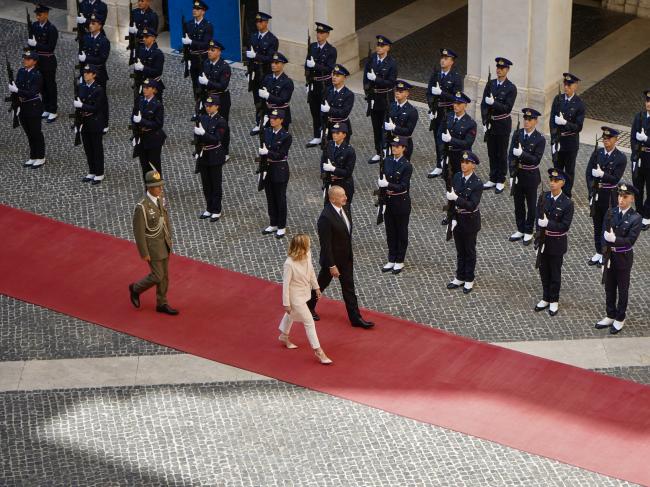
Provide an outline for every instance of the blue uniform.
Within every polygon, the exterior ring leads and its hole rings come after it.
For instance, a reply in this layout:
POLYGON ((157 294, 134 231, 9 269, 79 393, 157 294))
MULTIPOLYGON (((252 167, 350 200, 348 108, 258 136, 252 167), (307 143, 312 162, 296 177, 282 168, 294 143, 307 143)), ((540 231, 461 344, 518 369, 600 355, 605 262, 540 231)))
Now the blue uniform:
POLYGON ((202 148, 199 160, 199 170, 201 177, 203 191, 206 202, 206 211, 212 214, 219 214, 222 210, 222 169, 225 159, 226 154, 223 142, 229 131, 227 120, 217 113, 213 115, 204 114, 200 116, 200 123, 206 131, 204 135, 197 137, 202 148))
POLYGON ((500 84, 497 79, 491 80, 490 84, 485 86, 481 103, 481 114, 483 125, 487 127, 486 137, 490 167, 490 173, 489 182, 504 184, 506 179, 508 155, 508 144, 512 126, 511 112, 517 96, 517 87, 507 78, 500 84), (491 94, 495 102, 489 106, 484 99, 491 94))
POLYGON ((388 262, 395 263, 403 263, 409 242, 408 233, 408 228, 411 210, 410 181, 413 169, 411 164, 405 156, 397 160, 392 156, 388 156, 384 161, 384 175, 389 184, 386 188, 386 203, 384 219, 388 249, 388 262))
POLYGON ((38 61, 38 67, 43 77, 43 97, 44 111, 51 113, 57 113, 58 108, 57 99, 57 88, 56 79, 57 59, 54 53, 58 39, 58 30, 53 24, 48 21, 42 25, 38 22, 32 22, 32 29, 37 45, 33 48, 39 56, 38 61))
MULTIPOLYGON (((454 174, 460 171, 460 161, 463 151, 467 150, 470 151, 475 140, 477 130, 475 121, 466 113, 459 119, 456 118, 454 113, 448 113, 447 118, 445 123, 441 124, 438 130, 437 139, 441 146, 447 145, 447 155, 451 169, 451 173, 454 174), (448 130, 452 138, 450 142, 446 143, 442 141, 442 134, 448 130)), ((447 175, 450 169, 444 172, 448 188, 451 183, 447 175)))
POLYGON ((477 235, 481 228, 481 217, 479 207, 483 189, 483 181, 473 172, 466 181, 461 172, 456 172, 452 179, 452 186, 458 197, 454 202, 455 208, 454 220, 458 221, 453 233, 457 256, 456 279, 463 282, 474 282, 475 276, 477 235))
POLYGON ((416 108, 407 101, 406 100, 403 105, 399 105, 395 100, 391 104, 389 114, 389 118, 396 126, 390 134, 387 134, 390 141, 395 135, 406 137, 408 138, 408 143, 404 155, 405 158, 410 161, 413 153, 413 146, 412 135, 417 123, 419 116, 416 108))
MULTIPOLYGON (((433 125, 433 131, 435 136, 437 134, 440 126, 446 119, 447 113, 452 110, 452 106, 455 93, 463 91, 463 78, 453 66, 447 73, 442 72, 439 67, 433 72, 428 83, 427 94, 427 101, 431 107, 434 98, 438 98, 438 103, 433 125), (441 95, 433 95, 430 90, 435 86, 439 86, 442 91, 441 95)), ((437 167, 441 167, 441 160, 443 148, 437 137, 435 138, 437 167)))
POLYGON ((149 163, 153 164, 157 171, 162 175, 161 158, 162 147, 166 139, 166 135, 163 129, 164 123, 164 107, 162 101, 153 96, 149 101, 144 96, 140 96, 135 105, 132 114, 140 113, 142 120, 138 123, 139 145, 139 149, 138 153, 143 176, 151 169, 149 163))
POLYGON ((105 26, 108 10, 107 4, 100 0, 83 0, 80 2, 79 9, 80 13, 86 18, 86 23, 81 25, 86 33, 88 29, 89 20, 93 12, 99 21, 105 26))
POLYGON ((109 115, 109 110, 107 90, 107 83, 109 78, 106 65, 110 52, 110 42, 103 32, 100 32, 94 36, 88 33, 83 37, 82 51, 86 54, 86 58, 82 65, 87 64, 91 64, 97 66, 97 71, 96 82, 102 86, 105 98, 106 112, 106 127, 108 127, 109 115))
POLYGON ((376 154, 380 154, 383 148, 384 122, 391 103, 394 98, 394 90, 397 78, 397 62, 392 56, 386 55, 384 59, 380 61, 377 54, 372 54, 365 64, 363 81, 364 87, 368 93, 368 110, 367 115, 371 116, 376 154), (373 81, 368 80, 367 75, 372 70, 377 78, 373 81))
POLYGON ((286 192, 289 176, 288 154, 292 141, 292 136, 282 127, 277 133, 270 127, 266 127, 264 133, 264 140, 269 152, 267 158, 269 166, 267 175, 264 186, 267 202, 267 206, 270 226, 282 229, 286 227, 287 211, 286 192))
POLYGON ((575 94, 569 101, 564 93, 556 96, 553 101, 549 118, 549 122, 551 134, 557 133, 560 146, 557 156, 557 168, 565 172, 569 179, 566 183, 563 190, 568 197, 571 197, 571 191, 573 186, 575 175, 575 165, 577 154, 579 147, 579 134, 582 130, 585 116, 585 106, 579 96, 575 94), (556 125, 554 117, 561 113, 567 121, 566 125, 562 126, 556 125))
POLYGON ((312 118, 313 134, 314 138, 320 138, 322 129, 321 124, 322 117, 321 115, 320 106, 327 94, 331 82, 332 72, 336 63, 337 57, 337 52, 336 48, 327 42, 321 47, 316 41, 309 46, 306 62, 311 56, 316 63, 313 68, 304 67, 309 74, 311 82, 308 85, 308 102, 312 118))
POLYGON ((354 105, 355 97, 351 90, 344 86, 338 91, 332 86, 330 86, 327 91, 326 99, 330 107, 330 111, 327 113, 328 127, 328 132, 335 123, 345 122, 348 127, 347 137, 346 140, 350 143, 352 134, 352 126, 349 117, 354 105))
POLYGON ((324 203, 326 206, 329 202, 327 192, 331 185, 337 185, 342 187, 345 191, 347 198, 346 208, 349 214, 354 194, 354 186, 353 173, 356 162, 356 154, 354 149, 346 140, 341 145, 337 146, 334 141, 329 141, 321 155, 321 173, 324 178, 323 190, 324 192, 324 203), (322 167, 328 160, 335 166, 334 172, 327 172, 323 171, 322 167))
POLYGON ((204 62, 207 58, 208 42, 213 39, 214 31, 214 27, 207 19, 203 18, 201 22, 197 23, 194 19, 186 22, 185 26, 188 36, 193 41, 190 45, 190 57, 191 63, 190 68, 190 72, 195 100, 199 98, 201 86, 198 82, 198 78, 202 71, 204 62))
POLYGON ((158 92, 157 97, 162 100, 162 93, 165 86, 161 79, 165 60, 163 52, 159 48, 155 41, 149 50, 143 45, 138 46, 136 57, 145 66, 141 72, 141 81, 147 78, 154 79, 158 82, 158 92))
MULTIPOLYGON (((266 75, 271 72, 271 61, 274 55, 278 50, 279 41, 275 35, 269 31, 262 35, 258 32, 251 34, 249 42, 249 49, 252 48, 256 53, 255 58, 251 59, 245 58, 248 65, 248 91, 252 91, 256 110, 256 118, 260 100, 258 93, 258 89, 262 87, 262 82, 266 75)), ((260 120, 257 120, 258 125, 260 120)))
POLYGON ((264 79, 262 86, 266 88, 270 94, 266 102, 268 115, 273 109, 283 109, 285 112, 285 117, 283 120, 283 126, 286 131, 291 123, 291 113, 289 104, 291 99, 294 88, 293 82, 284 72, 276 78, 273 74, 267 75, 264 79))
POLYGON ((103 130, 105 126, 106 110, 107 112, 106 99, 103 87, 96 81, 89 85, 85 83, 81 83, 79 87, 79 98, 83 103, 82 107, 78 109, 81 113, 81 137, 88 164, 89 170, 88 174, 96 176, 104 176, 104 170, 103 130))
POLYGON ((221 57, 219 60, 214 63, 207 59, 203 65, 203 72, 208 79, 207 85, 203 85, 205 94, 203 102, 209 96, 213 96, 218 95, 220 102, 220 107, 219 112, 228 122, 231 103, 231 99, 229 89, 229 84, 232 74, 230 65, 221 57))
POLYGON ((635 207, 644 219, 650 219, 650 114, 644 110, 635 116, 632 124, 631 135, 632 143, 633 147, 631 159, 633 163, 633 183, 640 193, 636 198, 635 207), (649 137, 648 141, 642 142, 636 140, 636 133, 641 132, 642 128, 649 137))
POLYGON ((40 72, 36 67, 29 70, 21 67, 16 74, 15 83, 18 89, 17 94, 19 98, 19 119, 27 137, 30 149, 30 159, 44 159, 45 155, 45 143, 42 131, 41 122, 41 118, 43 111, 42 95, 43 83, 43 79, 40 72))
POLYGON ((134 8, 132 11, 133 22, 138 30, 136 35, 141 44, 143 37, 142 32, 145 28, 158 32, 158 26, 159 22, 157 13, 149 8, 142 10, 138 8, 134 8))

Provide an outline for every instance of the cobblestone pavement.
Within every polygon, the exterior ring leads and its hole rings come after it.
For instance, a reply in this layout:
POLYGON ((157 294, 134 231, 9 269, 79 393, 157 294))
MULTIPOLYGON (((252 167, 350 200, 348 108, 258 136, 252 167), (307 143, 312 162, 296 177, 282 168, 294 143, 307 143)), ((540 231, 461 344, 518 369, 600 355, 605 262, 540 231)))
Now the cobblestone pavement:
POLYGON ((650 48, 590 88, 581 95, 586 105, 587 116, 598 120, 605 120, 624 125, 631 126, 633 118, 640 110, 644 110, 643 92, 649 88, 647 75, 642 76, 638 74, 650 72, 650 48))
POLYGON ((322 394, 274 381, 208 385, 113 388, 0 394, 0 482, 4 485, 92 486, 109 485, 230 486, 440 486, 515 485, 538 486, 621 486, 630 484, 451 431, 435 427, 322 394))
POLYGON ((573 3, 572 10, 571 35, 570 58, 576 55, 610 34, 637 17, 630 15, 598 7, 587 6, 573 3))
MULTIPOLYGON (((414 2, 416 0, 401 0, 397 1, 393 0, 355 0, 355 26, 357 30, 362 28, 414 2)), ((387 32, 383 35, 389 35, 387 32)))

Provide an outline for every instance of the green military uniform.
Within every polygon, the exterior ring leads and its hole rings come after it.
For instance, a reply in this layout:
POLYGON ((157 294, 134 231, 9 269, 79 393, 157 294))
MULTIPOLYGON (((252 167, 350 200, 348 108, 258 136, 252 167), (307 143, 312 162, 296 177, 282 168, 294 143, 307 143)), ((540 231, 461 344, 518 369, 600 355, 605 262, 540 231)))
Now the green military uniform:
MULTIPOLYGON (((168 273, 168 263, 172 245, 171 232, 167 210, 163 206, 159 197, 155 203, 149 193, 136 205, 133 218, 133 230, 138 250, 142 258, 150 257, 149 265, 151 270, 150 274, 139 281, 132 284, 132 292, 139 294, 156 285, 157 290, 157 308, 167 305, 168 273)), ((148 171, 145 176, 145 186, 149 188, 163 185, 162 176, 156 171, 148 171)))

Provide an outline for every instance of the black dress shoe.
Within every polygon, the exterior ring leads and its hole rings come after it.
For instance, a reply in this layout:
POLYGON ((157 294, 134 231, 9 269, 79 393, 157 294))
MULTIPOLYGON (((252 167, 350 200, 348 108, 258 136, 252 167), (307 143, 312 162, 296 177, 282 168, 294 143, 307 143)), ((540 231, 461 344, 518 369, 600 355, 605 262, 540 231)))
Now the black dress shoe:
POLYGON ((356 321, 350 324, 354 327, 360 327, 365 329, 369 329, 373 327, 374 323, 373 322, 365 321, 364 319, 360 318, 356 321))
POLYGON ((211 218, 211 214, 209 212, 207 215, 203 213, 201 213, 198 218, 201 220, 205 220, 206 219, 211 218))
POLYGON ((367 161, 369 165, 370 164, 375 164, 379 163, 381 159, 374 160, 371 158, 367 161))
POLYGON ((163 305, 159 305, 156 307, 156 311, 160 313, 162 313, 174 316, 179 314, 179 311, 170 307, 167 303, 163 305))
POLYGON ((394 268, 392 267, 385 268, 387 267, 382 267, 381 270, 382 273, 385 273, 392 272, 394 268))
POLYGON ((255 131, 256 130, 252 130, 249 132, 250 136, 259 136, 259 130, 255 131))
POLYGON ((129 287, 130 296, 130 300, 134 307, 139 308, 140 306, 139 293, 137 293, 134 289, 134 284, 130 284, 129 287))
POLYGON ((220 218, 222 216, 218 215, 220 216, 211 216, 210 218, 210 222, 215 223, 213 222, 217 222, 220 218))
POLYGON ((523 239, 523 235, 522 237, 516 237, 510 236, 508 240, 510 242, 514 242, 519 241, 523 239))
POLYGON ((401 273, 403 269, 404 268, 399 268, 401 269, 392 269, 392 273, 393 275, 397 275, 401 273))
POLYGON ((642 225, 641 228, 642 231, 647 231, 650 226, 650 225, 645 224, 647 225, 642 225))
POLYGON ((98 185, 102 183, 102 180, 93 179, 91 182, 91 185, 98 185))
POLYGON ((460 287, 464 285, 464 283, 460 284, 456 284, 452 282, 451 282, 447 284, 447 289, 451 290, 460 288, 460 287))
POLYGON ((610 325, 606 325, 597 323, 595 325, 595 329, 599 330, 607 328, 614 328, 610 325))
POLYGON ((472 292, 473 288, 469 288, 463 287, 463 292, 464 294, 468 294, 472 292))
POLYGON ((554 311, 551 311, 549 308, 549 315, 551 316, 555 316, 558 314, 559 310, 559 307, 558 310, 554 311))
POLYGON ((320 146, 320 143, 314 143, 316 144, 308 143, 304 146, 307 148, 311 148, 320 146))
POLYGON ((609 333, 613 335, 618 334, 621 330, 622 332, 622 327, 621 329, 617 329, 612 325, 610 328, 609 333))
POLYGON ((533 241, 533 239, 528 239, 530 240, 523 240, 523 245, 525 246, 529 246, 533 241))
POLYGON ((431 179, 436 178, 440 176, 439 174, 433 174, 430 172, 431 173, 427 173, 427 178, 431 179))
POLYGON ((504 189, 495 189, 495 194, 500 194, 504 192, 504 189))
POLYGON ((260 232, 264 235, 266 235, 275 234, 277 231, 277 229, 268 231, 265 229, 260 232))
POLYGON ((535 305, 534 310, 535 312, 539 312, 544 310, 548 308, 549 306, 549 304, 545 305, 547 306, 543 306, 541 307, 537 305, 535 305))
POLYGON ((600 260, 594 261, 591 259, 588 260, 588 265, 590 266, 601 265, 600 262, 600 260))

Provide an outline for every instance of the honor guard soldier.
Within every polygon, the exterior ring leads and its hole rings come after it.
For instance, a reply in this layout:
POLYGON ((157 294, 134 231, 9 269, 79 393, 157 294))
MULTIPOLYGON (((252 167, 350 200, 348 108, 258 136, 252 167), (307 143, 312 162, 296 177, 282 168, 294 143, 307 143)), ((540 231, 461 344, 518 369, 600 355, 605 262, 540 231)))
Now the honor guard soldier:
POLYGON ((428 84, 427 93, 427 101, 430 108, 428 116, 431 123, 431 130, 433 131, 436 149, 436 166, 428 173, 427 178, 434 178, 442 175, 442 166, 443 148, 437 135, 440 125, 444 123, 447 117, 447 113, 451 110, 454 99, 455 93, 463 91, 463 78, 458 72, 455 67, 457 55, 453 50, 446 48, 441 48, 440 54, 439 68, 434 69, 428 84))
MULTIPOLYGON (((231 77, 231 69, 229 64, 221 57, 224 47, 218 40, 211 40, 208 44, 208 59, 204 62, 203 71, 199 77, 199 83, 207 94, 204 98, 210 97, 219 101, 218 113, 228 124, 231 105, 231 98, 229 90, 229 84, 231 77)), ((224 153, 227 161, 229 157, 230 132, 228 129, 220 142, 222 144, 224 153)))
POLYGON ((371 119, 373 130, 375 150, 376 154, 367 162, 371 164, 378 163, 385 144, 384 135, 384 123, 387 119, 387 113, 394 98, 393 92, 397 78, 397 63, 393 57, 388 54, 392 43, 389 39, 382 35, 377 35, 376 52, 367 59, 364 69, 364 88, 367 93, 368 109, 367 114, 371 119))
POLYGON ((105 122, 104 133, 108 132, 109 110, 107 91, 107 83, 109 78, 107 72, 106 63, 110 53, 110 42, 106 36, 102 31, 103 22, 97 14, 92 14, 89 19, 88 32, 84 35, 82 52, 78 56, 80 62, 90 64, 95 66, 97 70, 96 82, 102 86, 105 98, 105 122))
POLYGON ((401 273, 404 266, 405 256, 409 241, 408 234, 408 227, 411 210, 410 181, 413 169, 411 164, 405 156, 405 152, 409 139, 403 136, 395 136, 391 142, 391 155, 384 160, 383 177, 378 180, 378 187, 384 189, 386 194, 384 219, 388 249, 388 261, 382 268, 383 273, 391 272, 395 274, 401 273))
POLYGON ((164 109, 162 101, 155 96, 158 88, 158 81, 151 79, 145 79, 142 85, 142 94, 137 101, 132 112, 132 122, 137 126, 135 133, 137 133, 135 144, 137 145, 137 152, 144 177, 153 165, 158 173, 162 174, 161 159, 161 155, 162 147, 167 137, 163 129, 164 123, 164 109))
POLYGON ((548 308, 550 317, 558 314, 561 283, 561 273, 564 255, 567 251, 568 245, 568 233, 574 213, 574 205, 570 198, 562 192, 568 177, 563 171, 556 168, 550 168, 548 171, 550 183, 550 191, 542 194, 540 198, 542 204, 537 206, 537 233, 536 250, 539 254, 539 269, 543 290, 543 299, 533 308, 536 313, 548 308))
POLYGON ((475 173, 476 167, 480 162, 477 156, 469 151, 463 151, 460 160, 460 171, 455 173, 453 177, 451 190, 446 195, 449 204, 453 206, 453 219, 450 223, 457 254, 456 277, 447 285, 447 289, 456 289, 463 286, 463 294, 469 294, 473 288, 475 277, 477 235, 481 228, 481 218, 479 208, 483 187, 482 181, 475 173))
POLYGON ((156 31, 152 28, 147 27, 142 30, 142 35, 143 43, 137 48, 136 61, 133 66, 136 73, 140 73, 138 77, 142 80, 146 79, 155 80, 158 86, 157 91, 157 97, 162 101, 162 92, 164 89, 164 85, 161 79, 163 71, 164 61, 164 54, 159 48, 156 41, 156 31))
MULTIPOLYGON (((465 94, 461 92, 457 92, 454 96, 454 100, 452 106, 453 111, 447 115, 447 118, 439 127, 438 139, 446 155, 445 170, 445 182, 448 190, 451 188, 452 180, 452 176, 461 171, 462 156, 465 151, 471 151, 476 135, 476 122, 465 112, 467 104, 471 102, 470 98, 465 94)), ((441 223, 444 225, 450 224, 446 216, 441 223)))
POLYGON ((284 110, 280 109, 273 109, 269 115, 269 127, 265 127, 264 144, 259 150, 259 156, 267 156, 268 170, 264 183, 269 219, 269 226, 262 231, 263 235, 274 234, 279 239, 284 237, 286 233, 287 207, 286 192, 289 176, 288 154, 292 141, 292 136, 283 128, 284 110))
POLYGON ((179 311, 171 307, 167 301, 168 279, 168 264, 172 246, 172 236, 168 213, 163 203, 162 193, 163 181, 162 176, 156 171, 151 170, 145 176, 146 195, 136 206, 133 217, 133 230, 137 248, 141 258, 149 265, 150 273, 142 279, 129 285, 130 301, 136 308, 140 308, 140 294, 156 285, 156 311, 162 313, 170 315, 178 315, 179 311))
POLYGON ((508 156, 511 191, 514 199, 515 217, 517 231, 508 238, 512 242, 523 240, 523 245, 528 246, 532 242, 536 215, 537 189, 541 182, 539 168, 545 149, 546 139, 536 128, 540 112, 531 108, 522 108, 524 127, 513 134, 508 156))
POLYGON ((605 230, 603 234, 604 244, 610 247, 609 257, 603 268, 606 299, 606 317, 595 325, 596 329, 609 328, 611 334, 617 334, 623 328, 627 311, 630 276, 634 258, 633 247, 641 231, 642 221, 642 216, 631 207, 638 190, 629 183, 621 182, 618 186, 618 207, 612 210, 611 215, 605 217, 603 224, 605 230))
POLYGON ((412 135, 418 120, 418 113, 416 108, 407 101, 412 87, 408 82, 401 80, 397 80, 395 87, 395 100, 391 103, 387 122, 384 122, 384 129, 391 134, 391 141, 395 136, 399 136, 403 138, 407 141, 407 146, 404 155, 405 159, 410 161, 413 153, 413 146, 412 135))
POLYGON ((261 89, 257 92, 261 99, 265 100, 267 108, 266 115, 277 109, 284 111, 283 129, 288 130, 291 121, 290 102, 294 88, 293 81, 283 72, 284 64, 288 62, 287 58, 280 52, 276 52, 273 56, 271 66, 272 73, 265 76, 261 89))
POLYGON ((17 94, 19 102, 18 113, 20 124, 23 128, 27 137, 30 151, 29 160, 25 162, 23 166, 37 169, 45 164, 45 143, 42 128, 41 116, 43 111, 42 94, 43 78, 37 67, 38 55, 35 51, 27 50, 22 54, 23 66, 18 70, 15 81, 8 85, 9 92, 17 94))
POLYGON ((336 48, 327 42, 327 40, 333 28, 327 25, 316 21, 316 32, 317 42, 311 43, 308 47, 308 54, 305 63, 305 70, 308 94, 308 102, 312 118, 313 134, 313 139, 305 145, 308 148, 320 145, 322 135, 325 131, 325 127, 321 127, 322 117, 321 106, 326 99, 327 92, 332 83, 332 74, 337 58, 337 52, 336 48))
POLYGON ((549 119, 550 130, 554 143, 551 148, 553 153, 557 152, 554 159, 554 165, 565 172, 567 176, 567 183, 563 191, 570 199, 574 182, 576 157, 579 147, 579 134, 582 130, 585 116, 585 105, 576 92, 580 79, 570 73, 563 73, 564 94, 557 95, 553 102, 549 119))
POLYGON ((246 52, 246 58, 248 82, 248 91, 252 92, 255 108, 255 114, 256 124, 249 133, 253 136, 258 135, 260 128, 260 115, 263 115, 263 106, 264 100, 260 98, 258 93, 263 81, 267 74, 271 73, 271 64, 273 56, 278 50, 279 41, 275 35, 268 30, 268 22, 273 17, 263 12, 257 12, 255 19, 257 32, 251 34, 248 50, 246 52))
POLYGON ((486 135, 489 161, 490 165, 490 178, 485 184, 485 189, 495 188, 495 194, 500 194, 504 191, 506 177, 508 156, 508 141, 512 128, 511 112, 517 96, 517 87, 506 77, 513 63, 509 60, 499 56, 495 60, 497 78, 490 81, 485 87, 481 104, 481 113, 484 131, 486 135))
POLYGON ((129 34, 135 34, 141 44, 143 41, 143 31, 147 29, 154 32, 158 32, 159 21, 157 13, 150 8, 151 0, 137 0, 137 7, 132 10, 131 15, 133 20, 133 24, 129 26, 129 34))
POLYGON ((587 263, 591 266, 601 266, 603 255, 602 249, 603 219, 609 208, 616 206, 617 192, 617 185, 623 177, 627 163, 627 158, 616 146, 620 134, 618 130, 608 127, 601 127, 604 147, 593 152, 586 169, 586 179, 594 228, 594 244, 596 253, 587 263))
POLYGON ((194 128, 194 133, 198 138, 200 149, 198 156, 198 163, 204 196, 206 201, 206 210, 198 216, 202 220, 209 218, 211 223, 219 220, 222 214, 222 168, 226 161, 223 141, 228 132, 228 124, 225 118, 219 114, 220 101, 218 94, 214 96, 208 96, 204 102, 206 113, 199 117, 199 125, 194 128))
POLYGON ((632 126, 631 132, 633 140, 633 147, 631 159, 633 163, 633 182, 638 192, 635 205, 638 211, 643 217, 642 230, 647 230, 650 226, 650 144, 649 140, 650 128, 650 89, 643 92, 645 105, 643 110, 635 116, 632 126))
POLYGON ((214 32, 213 25, 205 18, 205 14, 208 8, 207 4, 202 0, 194 0, 192 11, 193 20, 186 22, 185 27, 186 34, 182 39, 182 44, 188 46, 190 50, 190 73, 192 81, 192 85, 195 101, 198 101, 200 96, 200 86, 198 82, 198 78, 202 72, 204 63, 207 57, 208 42, 213 38, 214 32))
POLYGON ((79 4, 79 14, 76 19, 77 23, 77 28, 81 28, 84 33, 88 32, 88 29, 91 17, 94 14, 96 18, 100 21, 102 27, 105 24, 107 16, 108 10, 107 4, 101 0, 82 0, 79 4))
POLYGON ((80 111, 81 119, 80 132, 84 150, 87 160, 89 170, 87 175, 82 178, 82 182, 98 185, 104 180, 104 160, 103 133, 106 107, 103 87, 96 82, 97 68, 93 65, 86 65, 83 74, 83 82, 79 86, 79 97, 73 101, 75 109, 80 111))
POLYGON ((323 182, 324 205, 329 204, 328 191, 330 186, 335 185, 341 186, 345 191, 347 198, 346 204, 344 205, 348 213, 351 214, 351 205, 354 194, 354 186, 353 173, 356 162, 356 156, 354 148, 350 145, 346 138, 348 128, 346 122, 334 123, 329 131, 333 139, 328 142, 325 149, 322 153, 321 160, 321 175, 323 182))
POLYGON ((48 21, 50 8, 41 4, 37 4, 34 11, 37 21, 32 23, 32 28, 33 36, 26 41, 30 49, 35 50, 38 55, 38 68, 43 78, 43 89, 42 93, 44 109, 42 116, 49 123, 55 122, 57 115, 57 85, 56 81, 57 59, 54 53, 58 38, 58 31, 56 27, 48 21))
POLYGON ((342 65, 336 64, 332 72, 332 85, 328 88, 325 100, 320 107, 320 111, 326 119, 325 133, 327 134, 334 124, 341 123, 345 123, 347 130, 347 142, 351 143, 352 129, 351 122, 349 116, 354 105, 355 97, 351 90, 345 86, 346 77, 349 76, 349 71, 342 65))

